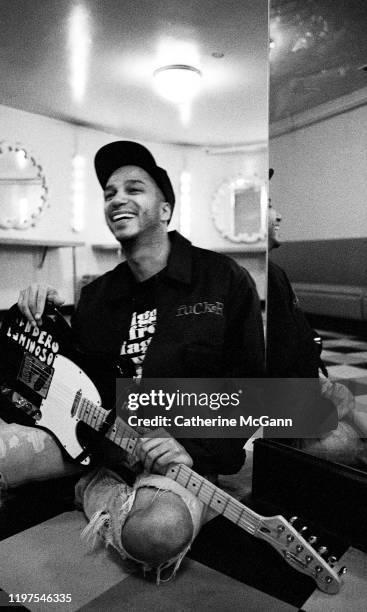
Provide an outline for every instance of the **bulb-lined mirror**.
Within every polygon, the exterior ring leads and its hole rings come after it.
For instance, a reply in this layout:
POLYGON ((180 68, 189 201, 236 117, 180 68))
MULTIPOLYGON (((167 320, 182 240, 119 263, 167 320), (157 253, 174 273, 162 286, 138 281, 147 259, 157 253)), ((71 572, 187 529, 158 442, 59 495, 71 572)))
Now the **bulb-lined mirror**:
POLYGON ((42 168, 33 157, 19 144, 14 145, 2 142, 0 146, 0 229, 26 229, 35 223, 45 209, 47 202, 48 189, 46 183, 46 179, 42 168))
POLYGON ((223 237, 233 242, 250 244, 264 241, 266 237, 266 214, 267 202, 266 187, 261 181, 254 178, 249 180, 242 176, 238 176, 224 181, 222 183, 214 194, 212 204, 212 217, 215 227, 223 237))

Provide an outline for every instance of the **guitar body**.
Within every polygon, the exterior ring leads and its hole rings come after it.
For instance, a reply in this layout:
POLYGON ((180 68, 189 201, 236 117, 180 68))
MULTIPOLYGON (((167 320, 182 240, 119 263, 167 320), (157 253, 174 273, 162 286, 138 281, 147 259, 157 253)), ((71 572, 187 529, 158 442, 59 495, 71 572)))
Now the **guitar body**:
POLYGON ((4 382, 21 395, 28 403, 21 409, 32 418, 32 425, 46 429, 56 440, 69 457, 85 465, 91 463, 87 453, 78 440, 76 431, 80 416, 76 404, 77 393, 85 397, 96 406, 101 406, 101 400, 98 390, 91 380, 68 356, 73 357, 72 334, 70 327, 57 311, 53 316, 44 314, 42 327, 33 327, 21 314, 15 304, 5 316, 0 332, 0 383, 4 382))
POLYGON ((37 426, 45 428, 56 437, 60 444, 69 456, 85 465, 89 464, 89 458, 81 459, 80 457, 85 452, 76 435, 76 428, 79 421, 78 412, 72 410, 75 405, 75 399, 79 393, 86 397, 97 406, 101 405, 100 396, 94 384, 85 373, 66 357, 59 354, 54 357, 52 379, 49 386, 46 398, 42 399, 39 409, 40 414, 36 422, 37 426))

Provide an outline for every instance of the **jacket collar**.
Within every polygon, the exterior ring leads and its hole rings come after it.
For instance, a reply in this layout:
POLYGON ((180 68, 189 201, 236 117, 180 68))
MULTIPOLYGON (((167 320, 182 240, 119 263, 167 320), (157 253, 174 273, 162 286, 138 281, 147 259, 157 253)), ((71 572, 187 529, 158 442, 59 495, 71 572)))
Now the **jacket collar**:
MULTIPOLYGON (((162 278, 169 279, 188 285, 191 283, 192 271, 192 257, 191 242, 176 231, 172 231, 168 233, 171 244, 171 248, 166 268, 162 272, 162 278)), ((112 276, 109 283, 109 295, 107 299, 113 301, 132 295, 134 291, 134 279, 127 262, 121 262, 112 272, 112 276)))
POLYGON ((171 231, 169 234, 169 238, 171 242, 171 249, 166 269, 164 271, 164 276, 188 285, 191 283, 192 269, 192 253, 191 242, 176 231, 171 231))

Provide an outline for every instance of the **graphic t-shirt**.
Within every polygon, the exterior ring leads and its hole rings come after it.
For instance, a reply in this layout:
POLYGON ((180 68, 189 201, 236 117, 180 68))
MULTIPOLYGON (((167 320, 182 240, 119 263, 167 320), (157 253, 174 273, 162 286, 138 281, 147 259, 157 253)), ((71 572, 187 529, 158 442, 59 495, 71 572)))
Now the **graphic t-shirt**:
POLYGON ((149 279, 135 285, 135 297, 133 305, 133 310, 127 338, 123 341, 120 352, 122 356, 129 358, 135 369, 135 380, 140 380, 142 373, 144 360, 147 350, 155 332, 157 316, 156 299, 156 286, 158 274, 149 279))

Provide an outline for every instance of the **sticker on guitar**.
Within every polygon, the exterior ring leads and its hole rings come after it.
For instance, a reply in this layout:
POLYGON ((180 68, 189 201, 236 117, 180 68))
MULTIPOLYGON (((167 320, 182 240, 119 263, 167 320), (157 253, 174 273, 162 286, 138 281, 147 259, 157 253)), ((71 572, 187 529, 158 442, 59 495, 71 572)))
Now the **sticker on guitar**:
POLYGON ((18 379, 43 398, 46 398, 51 382, 54 371, 52 367, 48 366, 32 357, 33 356, 26 352, 23 359, 18 375, 18 379))

